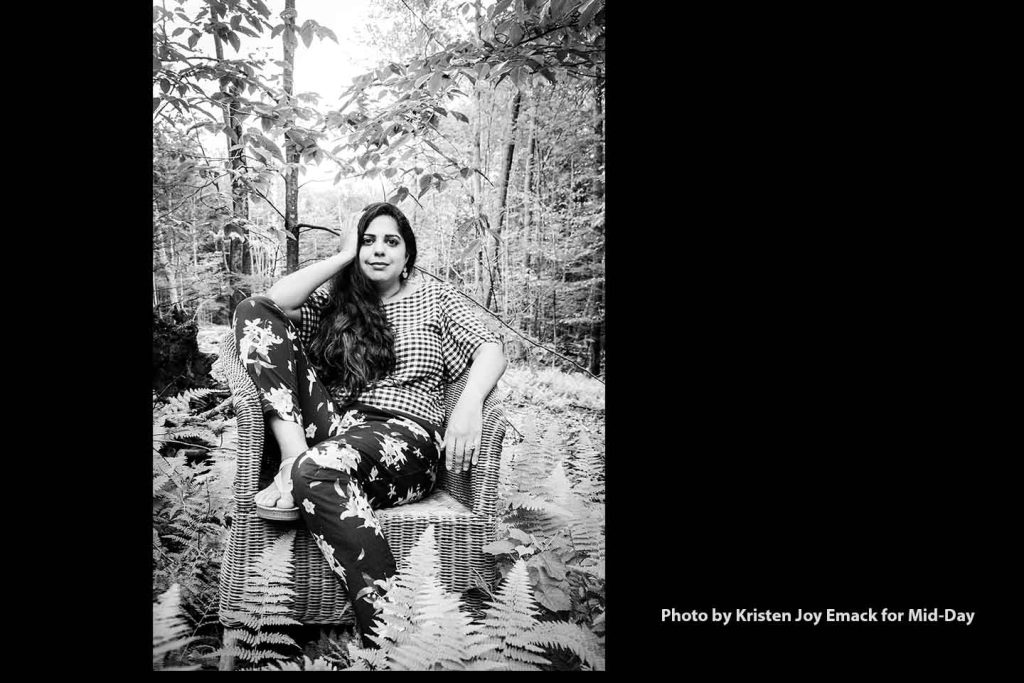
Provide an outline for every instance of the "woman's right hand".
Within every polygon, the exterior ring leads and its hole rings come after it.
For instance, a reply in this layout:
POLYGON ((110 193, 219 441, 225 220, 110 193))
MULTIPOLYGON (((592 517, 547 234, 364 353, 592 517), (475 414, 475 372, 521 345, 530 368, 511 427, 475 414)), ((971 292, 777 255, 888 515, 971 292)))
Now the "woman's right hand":
POLYGON ((363 211, 358 211, 349 215, 342 229, 339 254, 351 260, 356 258, 358 251, 358 222, 363 211))
POLYGON ((301 323, 301 309, 314 291, 337 275, 344 268, 358 257, 358 223, 363 211, 353 213, 343 220, 344 224, 339 235, 339 249, 335 254, 310 264, 281 278, 266 293, 285 313, 288 318, 295 323, 301 323))

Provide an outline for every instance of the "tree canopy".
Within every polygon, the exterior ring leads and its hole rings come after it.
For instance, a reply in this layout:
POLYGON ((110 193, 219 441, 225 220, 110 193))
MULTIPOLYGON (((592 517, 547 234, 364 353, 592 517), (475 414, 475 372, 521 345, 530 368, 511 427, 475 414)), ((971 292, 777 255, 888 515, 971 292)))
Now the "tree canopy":
POLYGON ((154 308, 179 309, 220 319, 237 291, 261 291, 284 272, 330 253, 342 215, 384 198, 407 211, 422 242, 421 269, 462 288, 502 321, 509 349, 530 359, 555 359, 536 342, 597 374, 601 367, 603 330, 605 13, 603 0, 373 1, 374 16, 389 19, 364 26, 329 27, 304 14, 303 0, 271 3, 260 0, 177 0, 153 8, 154 214, 154 308), (339 41, 359 30, 380 57, 377 67, 339 85, 339 103, 329 105, 319 93, 294 93, 286 86, 288 62, 250 48, 272 40, 301 51, 317 41, 339 41), (323 173, 333 167, 333 185, 300 179, 323 173), (220 136, 223 151, 211 156, 204 141, 220 136), (288 177, 295 178, 294 198, 284 191, 288 177), (292 241, 295 255, 284 258, 292 241))

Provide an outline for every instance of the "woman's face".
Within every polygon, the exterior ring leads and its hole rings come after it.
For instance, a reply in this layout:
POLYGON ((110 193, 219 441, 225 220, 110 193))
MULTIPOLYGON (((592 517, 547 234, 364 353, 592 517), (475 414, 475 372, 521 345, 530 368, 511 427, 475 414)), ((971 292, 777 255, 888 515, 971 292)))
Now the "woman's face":
POLYGON ((381 215, 373 219, 367 227, 362 239, 358 257, 361 269, 367 278, 381 291, 389 289, 399 282, 400 275, 408 259, 405 242, 400 233, 397 223, 391 216, 381 215))

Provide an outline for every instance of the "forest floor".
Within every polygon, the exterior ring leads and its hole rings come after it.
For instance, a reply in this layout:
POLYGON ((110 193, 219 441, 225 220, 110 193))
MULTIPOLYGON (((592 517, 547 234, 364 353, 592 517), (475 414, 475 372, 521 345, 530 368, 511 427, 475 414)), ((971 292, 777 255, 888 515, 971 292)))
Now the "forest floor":
MULTIPOLYGON (((508 422, 503 450, 504 482, 509 482, 509 461, 545 460, 548 474, 557 462, 564 466, 566 488, 571 487, 603 523, 604 483, 604 385, 587 376, 519 363, 510 365, 496 388, 508 422)), ((219 417, 206 424, 217 436, 201 463, 192 462, 183 444, 166 441, 158 445, 164 430, 158 417, 154 423, 154 446, 162 451, 154 456, 154 596, 175 582, 182 585, 191 609, 184 609, 198 639, 179 662, 216 670, 219 642, 215 611, 216 585, 196 583, 197 565, 205 561, 217 567, 228 529, 220 527, 220 538, 197 555, 183 550, 168 540, 187 505, 181 502, 200 490, 218 513, 209 516, 217 520, 230 513, 237 430, 234 419, 219 417), (159 504, 164 495, 170 502, 166 507, 159 504)), ((600 555, 600 583, 571 583, 568 574, 557 581, 535 574, 537 598, 555 609, 562 594, 567 607, 570 593, 584 584, 583 598, 572 596, 571 618, 603 635, 603 526, 600 555)), ((332 653, 331 640, 346 639, 347 630, 328 632, 316 627, 304 627, 295 639, 311 659, 332 653)), ((219 338, 228 330, 228 326, 210 326, 199 329, 198 342, 201 352, 217 354, 219 338)), ((592 563, 578 569, 585 579, 594 572, 592 563)), ((572 560, 567 560, 566 569, 573 570, 572 560)))

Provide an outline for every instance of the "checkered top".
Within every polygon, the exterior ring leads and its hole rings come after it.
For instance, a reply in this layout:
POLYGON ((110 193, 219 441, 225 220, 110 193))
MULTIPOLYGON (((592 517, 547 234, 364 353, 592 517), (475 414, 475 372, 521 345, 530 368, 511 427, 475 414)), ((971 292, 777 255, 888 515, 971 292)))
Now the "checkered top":
MULTIPOLYGON (((396 301, 384 303, 384 310, 395 334, 396 365, 392 373, 370 385, 355 398, 339 385, 329 388, 339 407, 353 399, 374 407, 402 411, 440 426, 444 420, 444 384, 460 376, 470 362, 476 349, 485 342, 500 343, 496 335, 486 328, 456 289, 450 285, 431 280, 423 280, 416 291, 396 301)), ((301 308, 300 341, 307 346, 319 330, 322 309, 329 303, 330 295, 325 286, 313 292, 301 308)))

